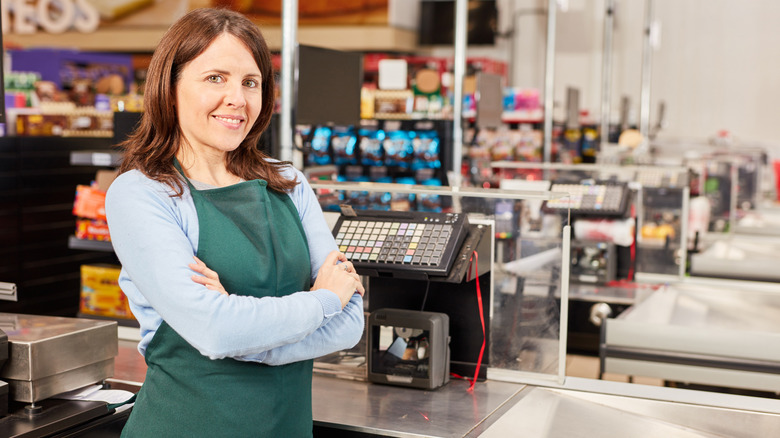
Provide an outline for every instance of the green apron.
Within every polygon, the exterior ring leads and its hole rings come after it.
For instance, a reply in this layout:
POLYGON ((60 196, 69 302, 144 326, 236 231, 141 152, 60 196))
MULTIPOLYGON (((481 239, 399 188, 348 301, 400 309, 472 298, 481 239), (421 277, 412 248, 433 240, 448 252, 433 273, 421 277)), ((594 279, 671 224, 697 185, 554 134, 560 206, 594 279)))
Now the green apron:
MULTIPOLYGON (((148 368, 145 380, 123 432, 122 437, 312 437, 311 385, 313 360, 308 360, 281 366, 270 366, 231 359, 212 360, 201 354, 173 330, 167 323, 163 322, 148 345, 145 356, 148 368)), ((198 216, 200 233, 197 255, 208 267, 217 272, 225 289, 256 297, 281 296, 309 288, 311 279, 307 241, 296 209, 289 196, 268 190, 266 180, 253 180, 222 188, 198 191, 188 182, 198 216)))

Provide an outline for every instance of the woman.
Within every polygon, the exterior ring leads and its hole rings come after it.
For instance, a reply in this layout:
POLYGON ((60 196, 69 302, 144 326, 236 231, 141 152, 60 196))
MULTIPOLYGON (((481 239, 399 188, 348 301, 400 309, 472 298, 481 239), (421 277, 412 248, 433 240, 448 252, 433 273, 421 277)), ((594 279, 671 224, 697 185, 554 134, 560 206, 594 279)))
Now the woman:
POLYGON ((138 347, 149 368, 122 436, 253 436, 295 437, 312 435, 311 390, 312 358, 356 345, 363 330, 362 285, 350 263, 337 250, 316 198, 300 172, 259 152, 255 146, 273 111, 274 87, 270 54, 258 28, 241 14, 221 9, 197 9, 180 18, 163 37, 152 58, 145 87, 144 114, 138 127, 123 145, 125 150, 120 174, 107 193, 106 208, 114 248, 123 267, 119 282, 141 327, 142 339, 138 347))

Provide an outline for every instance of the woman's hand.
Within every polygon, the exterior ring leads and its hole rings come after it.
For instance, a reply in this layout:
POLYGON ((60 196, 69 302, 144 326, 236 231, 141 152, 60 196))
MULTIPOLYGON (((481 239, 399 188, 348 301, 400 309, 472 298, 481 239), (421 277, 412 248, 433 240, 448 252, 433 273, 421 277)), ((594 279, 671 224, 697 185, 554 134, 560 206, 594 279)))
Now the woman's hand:
POLYGON ((216 272, 208 268, 203 261, 194 256, 195 263, 190 263, 189 267, 194 271, 202 275, 192 275, 191 278, 196 283, 203 285, 208 289, 216 291, 225 295, 229 294, 222 285, 216 272))
POLYGON ((360 280, 360 276, 355 271, 352 263, 348 261, 345 255, 338 251, 332 251, 326 258, 322 266, 319 271, 312 289, 327 289, 336 293, 340 297, 342 309, 344 308, 356 291, 362 296, 366 292, 360 280))

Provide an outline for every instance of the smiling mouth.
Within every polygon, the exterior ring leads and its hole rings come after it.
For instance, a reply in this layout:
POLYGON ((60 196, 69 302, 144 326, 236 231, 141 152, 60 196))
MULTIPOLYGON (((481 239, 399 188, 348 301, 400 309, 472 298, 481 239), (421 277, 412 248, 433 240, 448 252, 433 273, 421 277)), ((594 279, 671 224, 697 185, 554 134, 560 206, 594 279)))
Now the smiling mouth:
POLYGON ((240 125, 243 121, 243 119, 237 118, 231 118, 219 116, 214 116, 214 118, 222 122, 230 124, 236 126, 240 125))

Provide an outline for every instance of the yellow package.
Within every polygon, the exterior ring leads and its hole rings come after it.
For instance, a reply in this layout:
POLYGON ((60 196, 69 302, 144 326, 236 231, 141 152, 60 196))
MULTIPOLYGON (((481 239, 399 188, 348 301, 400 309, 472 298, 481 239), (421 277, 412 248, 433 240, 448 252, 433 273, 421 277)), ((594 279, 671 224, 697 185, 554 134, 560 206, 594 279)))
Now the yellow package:
POLYGON ((134 319, 126 297, 118 285, 120 266, 102 265, 81 265, 81 287, 80 310, 81 314, 130 319, 134 319))

